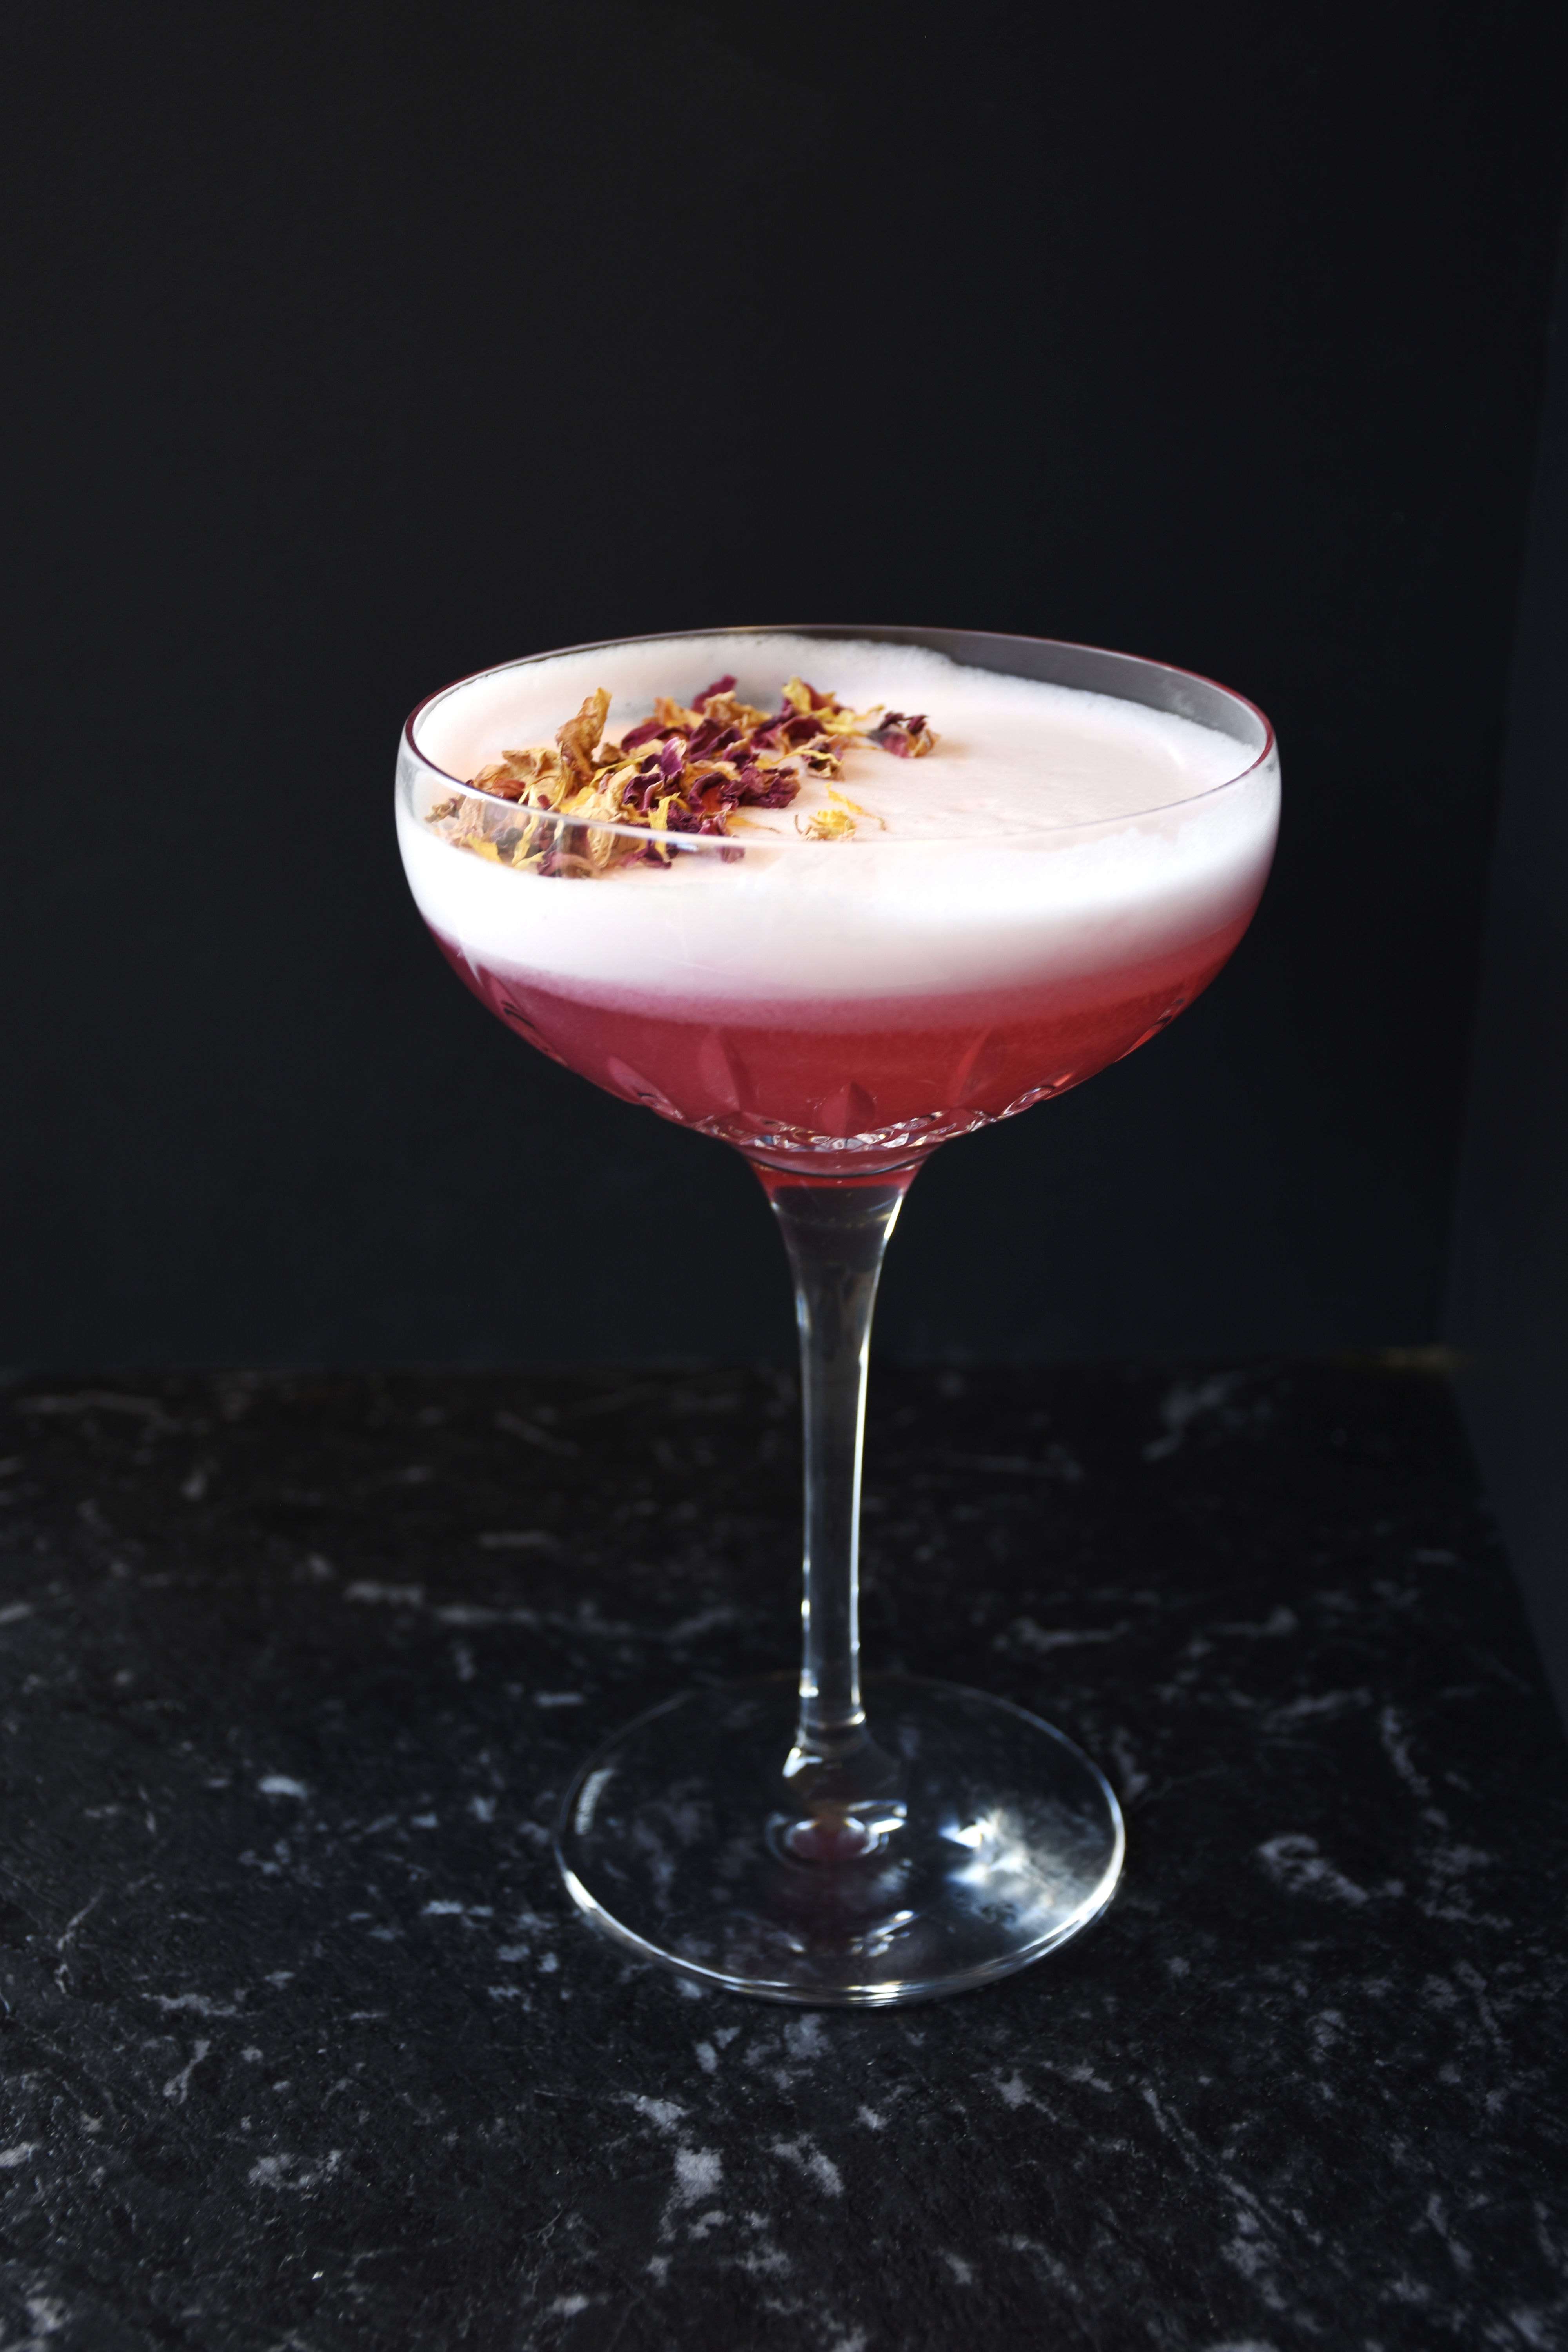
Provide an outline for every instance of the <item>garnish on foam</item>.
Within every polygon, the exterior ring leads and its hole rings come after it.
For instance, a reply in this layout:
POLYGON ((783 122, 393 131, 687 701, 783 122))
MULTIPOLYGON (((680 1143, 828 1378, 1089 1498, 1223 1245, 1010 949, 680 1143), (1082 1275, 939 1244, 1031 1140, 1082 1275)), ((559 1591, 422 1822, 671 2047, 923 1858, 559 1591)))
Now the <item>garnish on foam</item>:
POLYGON ((805 773, 823 780, 830 805, 817 810, 798 829, 810 840, 851 838, 866 811, 834 787, 846 749, 871 743, 899 758, 924 757, 937 741, 923 716, 888 712, 879 704, 858 714, 795 677, 785 684, 782 709, 770 715, 734 697, 735 677, 726 675, 698 695, 689 708, 658 696, 654 714, 615 741, 603 734, 611 697, 600 688, 557 732, 554 745, 508 751, 469 780, 483 802, 456 796, 434 805, 427 820, 455 844, 496 862, 545 873, 590 877, 635 861, 668 865, 671 835, 729 835, 750 810, 783 810, 795 800, 805 773), (590 821, 573 830, 571 848, 549 817, 590 821), (602 829, 612 824, 647 833, 647 842, 602 829))

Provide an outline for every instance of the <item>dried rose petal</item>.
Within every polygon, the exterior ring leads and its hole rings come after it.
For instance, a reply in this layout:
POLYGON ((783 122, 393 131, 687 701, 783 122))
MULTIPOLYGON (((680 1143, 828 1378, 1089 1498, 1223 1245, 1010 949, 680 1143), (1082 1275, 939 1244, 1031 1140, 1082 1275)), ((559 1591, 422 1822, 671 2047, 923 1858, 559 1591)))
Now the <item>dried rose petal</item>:
POLYGON ((933 749, 937 739, 931 731, 923 714, 906 717, 899 712, 889 712, 869 737, 879 747, 900 758, 915 758, 924 756, 933 749))
POLYGON ((533 814, 505 825, 493 810, 454 799, 439 803, 429 815, 451 841, 489 859, 557 876, 591 877, 628 862, 668 864, 668 835, 721 835, 748 820, 738 812, 787 808, 798 796, 804 772, 825 780, 830 806, 816 811, 801 829, 812 840, 848 839, 868 812, 834 787, 846 750, 872 742, 900 759, 924 756, 936 741, 923 716, 854 710, 796 676, 785 683, 778 710, 767 713, 736 698, 732 674, 706 686, 688 708, 668 696, 656 697, 654 714, 616 740, 603 734, 611 698, 598 688, 557 732, 555 744, 508 750, 471 780, 489 803, 504 803, 533 814), (564 843, 555 818, 588 820, 564 843), (654 838, 641 845, 611 826, 644 828, 654 838))

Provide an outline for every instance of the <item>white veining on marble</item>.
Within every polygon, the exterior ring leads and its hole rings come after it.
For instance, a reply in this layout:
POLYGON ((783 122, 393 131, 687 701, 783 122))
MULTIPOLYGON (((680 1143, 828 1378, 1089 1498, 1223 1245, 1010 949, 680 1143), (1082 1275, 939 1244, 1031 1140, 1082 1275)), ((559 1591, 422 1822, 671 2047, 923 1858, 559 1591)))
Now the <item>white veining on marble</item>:
POLYGON ((838 2166, 808 2140, 803 2137, 795 2141, 776 2140, 772 2143, 773 2154, 800 2169, 826 2196, 837 2199, 843 2195, 843 2179, 838 2166))
POLYGON ((146 1996, 154 2005, 166 2012, 191 2011, 205 2018, 226 2019, 237 2015, 246 1997, 244 1989, 237 1989, 231 2001, 226 2003, 192 1990, 174 1996, 153 1994, 146 1996))
POLYGON ((719 2193, 723 2175, 723 2159, 717 2148, 681 2147, 675 2152, 675 2169, 679 2195, 682 2203, 692 2203, 719 2193))
POLYGON ((1238 1370, 1212 1375, 1198 1381, 1178 1381, 1167 1391, 1158 1409, 1165 1433, 1142 1446, 1143 1461, 1152 1465, 1167 1459, 1181 1448, 1191 1424, 1210 1413, 1221 1411, 1241 1384, 1243 1376, 1238 1370))
POLYGON ((207 2058, 213 2046, 210 2039, 199 2038, 193 2042, 191 2058, 184 2068, 168 2078, 163 2085, 163 2097, 184 2106, 187 2097, 192 2075, 196 2068, 207 2058))
POLYGON ((315 2189, 337 2172, 344 2152, 341 2148, 331 2148, 323 2158, 303 2159, 288 2150, 257 2159, 247 2175, 247 2185, 275 2190, 308 2191, 315 2189))
POLYGON ((1374 1895, 1393 1898, 1404 1894, 1403 1883, 1392 1880, 1371 1891, 1352 1880, 1321 1853, 1317 1839, 1302 1833, 1286 1832, 1265 1842, 1256 1850, 1270 1878, 1286 1893, 1330 1899, 1358 1906, 1368 1902, 1374 1895))
POLYGON ((1108 1628, 1043 1628, 1027 1615, 1015 1619, 1007 1628, 994 1638, 993 1647, 999 1651, 1016 1648, 1036 1656, 1047 1655, 1058 1650, 1115 1642, 1124 1637, 1130 1629, 1127 1621, 1108 1628))
POLYGON ((653 2098, 642 2094, 626 2094, 630 2105, 660 2130, 668 2133, 678 2129, 684 2120, 688 2111, 684 2105, 673 2100, 653 2098))

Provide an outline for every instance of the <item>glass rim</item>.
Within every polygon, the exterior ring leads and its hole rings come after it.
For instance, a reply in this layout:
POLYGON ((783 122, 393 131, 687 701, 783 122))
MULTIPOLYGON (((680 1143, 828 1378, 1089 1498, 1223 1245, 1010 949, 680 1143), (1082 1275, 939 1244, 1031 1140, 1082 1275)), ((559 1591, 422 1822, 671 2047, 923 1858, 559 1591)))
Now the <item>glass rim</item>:
MULTIPOLYGON (((403 723, 402 750, 434 783, 522 818, 560 826, 575 826, 647 845, 650 828, 605 817, 531 807, 451 773, 436 763, 420 747, 415 732, 428 712, 455 693, 492 677, 576 655, 722 637, 809 636, 830 642, 910 644, 943 653, 942 638, 997 646, 1047 648, 1187 681, 1245 714, 1261 730, 1262 745, 1235 773, 1175 800, 1115 815, 1027 825, 980 835, 903 836, 844 845, 899 850, 992 847, 1132 824, 1198 805, 1235 788, 1268 763, 1278 747, 1275 728, 1260 707, 1215 678, 1175 664, 1074 641, 1009 633, 892 625, 745 624, 665 630, 559 646, 489 665, 452 680, 423 698, 403 723)), ((767 827, 715 835, 677 834, 657 837, 674 852, 711 854, 740 849, 821 849, 819 841, 767 827)), ((995 675, 1029 678, 1027 671, 997 668, 995 675)), ((1144 709, 1158 709, 1133 697, 1110 695, 1144 709)), ((945 653, 961 668, 983 667, 945 653)), ((1239 752, 1249 749, 1237 738, 1239 752)))

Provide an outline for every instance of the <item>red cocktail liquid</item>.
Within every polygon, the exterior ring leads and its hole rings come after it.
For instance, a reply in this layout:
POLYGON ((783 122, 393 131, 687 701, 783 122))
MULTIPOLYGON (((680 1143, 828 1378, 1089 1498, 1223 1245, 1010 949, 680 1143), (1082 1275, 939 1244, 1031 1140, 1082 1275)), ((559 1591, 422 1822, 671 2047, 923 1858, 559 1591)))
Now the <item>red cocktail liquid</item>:
POLYGON ((523 971, 474 964, 453 941, 435 934, 453 970, 489 1009, 538 1048, 613 1093, 726 1140, 770 1164, 830 1175, 869 1172, 1073 1087, 1153 1036, 1205 987, 1227 960, 1250 919, 1251 907, 1219 929, 1166 952, 1077 978, 1049 979, 991 992, 781 1002, 639 996, 590 1002, 523 971))

